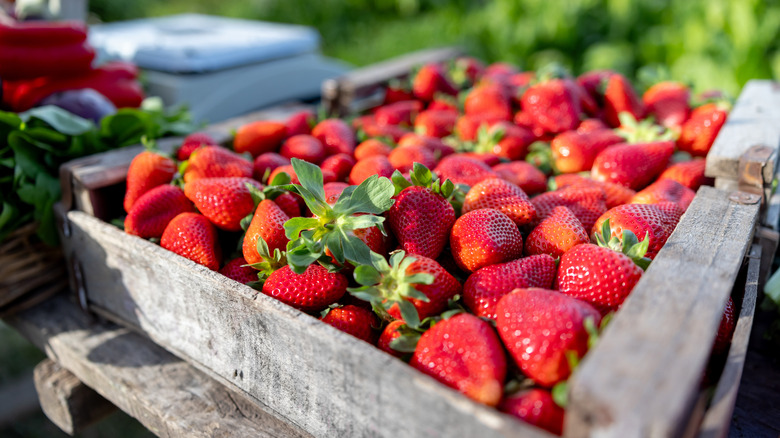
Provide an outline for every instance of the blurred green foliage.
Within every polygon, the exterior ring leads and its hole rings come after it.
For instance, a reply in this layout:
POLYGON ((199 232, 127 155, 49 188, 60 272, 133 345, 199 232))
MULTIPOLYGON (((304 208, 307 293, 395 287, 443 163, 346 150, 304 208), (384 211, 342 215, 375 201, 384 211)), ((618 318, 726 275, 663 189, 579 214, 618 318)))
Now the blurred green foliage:
POLYGON ((560 61, 576 73, 592 69, 609 68, 634 76, 642 66, 662 67, 671 78, 693 83, 700 90, 717 87, 735 95, 748 79, 780 77, 780 0, 404 0, 170 0, 163 2, 152 0, 90 0, 90 9, 104 21, 192 12, 301 24, 316 27, 322 35, 324 53, 360 66, 425 47, 459 44, 472 54, 488 61, 507 61, 527 69, 534 69, 550 61, 560 61))

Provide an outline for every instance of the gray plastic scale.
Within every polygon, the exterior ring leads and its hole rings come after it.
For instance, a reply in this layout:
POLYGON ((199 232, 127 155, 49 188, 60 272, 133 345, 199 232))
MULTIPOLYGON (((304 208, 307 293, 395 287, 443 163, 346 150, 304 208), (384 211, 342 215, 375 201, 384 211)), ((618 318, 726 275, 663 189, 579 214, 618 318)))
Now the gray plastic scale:
POLYGON ((283 101, 315 98, 319 96, 322 81, 342 74, 349 69, 345 63, 323 57, 319 52, 320 37, 316 30, 308 27, 194 14, 185 14, 158 18, 144 19, 90 26, 89 40, 98 51, 99 60, 120 59, 133 62, 144 70, 144 79, 149 95, 161 96, 166 105, 187 103, 195 120, 213 122, 236 116, 283 101))

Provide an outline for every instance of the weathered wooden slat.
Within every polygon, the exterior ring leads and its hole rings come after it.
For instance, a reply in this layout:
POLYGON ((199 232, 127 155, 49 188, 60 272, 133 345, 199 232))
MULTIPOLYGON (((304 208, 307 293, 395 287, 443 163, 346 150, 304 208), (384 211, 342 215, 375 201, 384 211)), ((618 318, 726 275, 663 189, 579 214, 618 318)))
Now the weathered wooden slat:
POLYGON ((159 344, 260 404, 272 407, 277 414, 316 436, 414 437, 418 436, 545 437, 549 434, 473 401, 379 350, 278 301, 139 238, 128 235, 116 228, 81 212, 73 211, 67 214, 72 235, 63 239, 66 254, 80 265, 90 307, 146 333, 159 344))
POLYGON ((751 80, 744 87, 733 109, 729 115, 726 123, 722 128, 707 157, 705 174, 710 177, 721 178, 735 181, 739 179, 739 159, 748 148, 758 145, 768 146, 775 151, 763 170, 764 182, 771 181, 777 169, 778 147, 780 143, 780 84, 769 80, 751 80))
POLYGON ((238 394, 231 391, 140 335, 111 324, 96 322, 66 299, 60 296, 8 319, 8 323, 82 381, 115 405, 137 419, 146 427, 159 436, 171 438, 180 437, 305 437, 310 436, 293 425, 284 423, 238 394))
POLYGON ((758 204, 741 204, 730 199, 730 194, 710 187, 702 187, 676 229, 603 335, 597 347, 590 352, 575 374, 570 387, 570 403, 566 419, 566 429, 574 432, 574 436, 622 437, 664 437, 679 436, 685 429, 699 390, 699 384, 721 317, 721 312, 730 293, 754 231, 759 209, 758 204))
POLYGON ((37 392, 41 408, 46 416, 59 428, 70 435, 81 431, 104 418, 116 410, 115 406, 83 383, 73 374, 50 359, 45 359, 35 367, 34 374, 35 387, 37 392))
POLYGON ((754 316, 758 291, 759 277, 761 269, 762 249, 760 245, 754 243, 750 253, 744 294, 742 304, 733 335, 727 361, 708 410, 700 427, 699 438, 723 438, 727 436, 738 392, 746 357, 754 316))

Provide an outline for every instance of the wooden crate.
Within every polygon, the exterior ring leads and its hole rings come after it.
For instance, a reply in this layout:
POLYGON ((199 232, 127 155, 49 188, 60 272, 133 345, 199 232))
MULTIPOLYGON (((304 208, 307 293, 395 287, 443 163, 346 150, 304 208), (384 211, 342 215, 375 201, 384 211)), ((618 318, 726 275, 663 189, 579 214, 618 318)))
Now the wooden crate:
MULTIPOLYGON (((316 436, 417 436, 544 437, 550 434, 474 402, 394 358, 303 313, 144 240, 128 235, 106 222, 120 208, 122 179, 137 148, 106 153, 73 163, 62 171, 67 202, 57 207, 74 290, 86 308, 145 335, 271 413, 316 436)), ((727 369, 712 404, 708 404, 700 384, 724 305, 732 290, 745 288, 736 278, 744 267, 759 217, 760 195, 702 187, 678 227, 602 337, 570 380, 570 403, 567 411, 565 437, 600 436, 610 437, 671 436, 726 431, 748 337, 736 334, 727 369)), ((210 130, 220 139, 226 139, 230 130, 251 119, 282 118, 293 108, 283 108, 222 123, 210 130)), ((755 293, 749 286, 737 333, 749 332, 755 293)))

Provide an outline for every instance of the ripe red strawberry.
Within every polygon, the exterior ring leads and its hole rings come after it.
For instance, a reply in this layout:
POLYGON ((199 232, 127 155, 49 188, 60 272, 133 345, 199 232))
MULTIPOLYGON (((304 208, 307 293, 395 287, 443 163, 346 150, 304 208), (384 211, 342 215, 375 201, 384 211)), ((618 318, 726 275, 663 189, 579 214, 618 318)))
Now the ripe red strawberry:
MULTIPOLYGON (((589 333, 585 326, 585 319, 591 319, 597 328, 600 323, 601 317, 596 309, 585 302, 570 297, 555 291, 543 289, 518 289, 503 297, 497 304, 497 331, 510 355, 525 374, 541 386, 549 387, 568 378, 572 371, 566 355, 574 353, 578 359, 583 357, 588 349, 589 333)), ((558 275, 564 273, 562 267, 558 275)))
POLYGON ((600 216, 607 211, 604 191, 598 187, 577 186, 574 186, 544 193, 535 197, 531 200, 536 210, 536 219, 532 225, 536 225, 549 216, 555 207, 564 206, 568 208, 580 221, 585 229, 589 230, 600 216))
POLYGON ((434 137, 441 138, 452 134, 458 119, 458 113, 454 111, 444 110, 426 110, 419 113, 414 123, 415 132, 419 134, 434 137))
POLYGON ((583 120, 577 128, 577 132, 588 132, 607 129, 610 129, 601 119, 593 118, 583 120))
POLYGON ((225 266, 220 269, 219 272, 227 277, 240 283, 244 284, 258 280, 258 271, 252 268, 247 266, 247 261, 242 257, 238 257, 226 263, 225 266))
POLYGON ((275 250, 284 251, 289 240, 285 235, 284 223, 291 218, 272 200, 266 199, 260 202, 254 212, 254 215, 244 237, 242 247, 242 253, 249 264, 254 264, 263 261, 263 257, 259 252, 257 246, 259 237, 265 241, 268 248, 268 255, 273 255, 275 250))
POLYGON ((522 255, 523 242, 521 234, 516 224, 507 215, 496 209, 486 208, 466 213, 457 219, 451 231, 450 240, 451 251, 456 262, 460 268, 470 272, 475 271, 483 267, 516 259, 522 255))
POLYGON ((410 133, 403 136, 398 142, 398 147, 415 146, 423 146, 433 151, 435 156, 438 160, 447 156, 455 153, 455 150, 450 146, 446 144, 439 138, 426 136, 414 133, 410 133))
POLYGON ((465 98, 464 107, 465 114, 470 115, 492 115, 499 119, 506 120, 512 120, 513 115, 510 97, 500 85, 487 83, 475 87, 470 90, 465 98))
POLYGON ((332 155, 324 159, 320 165, 321 169, 323 170, 323 174, 331 172, 335 175, 334 181, 346 181, 352 169, 356 163, 356 159, 349 155, 344 153, 341 153, 332 155))
POLYGON ((492 168, 492 167, 501 163, 501 159, 493 153, 473 152, 460 152, 457 156, 463 157, 470 158, 481 162, 492 168))
POLYGON ((604 94, 604 117, 608 124, 616 128, 621 125, 618 115, 622 112, 628 112, 637 120, 641 120, 644 116, 645 110, 644 105, 637 95, 631 83, 622 75, 618 73, 613 73, 607 80, 607 85, 604 94))
POLYGON ((589 242, 588 233, 574 214, 566 206, 558 206, 553 209, 548 217, 543 220, 538 226, 533 229, 526 239, 524 252, 526 255, 547 254, 554 258, 558 258, 575 245, 589 242))
POLYGON ((382 124, 377 122, 374 116, 370 115, 357 118, 353 123, 356 129, 360 129, 368 137, 388 138, 394 142, 397 142, 402 137, 411 131, 400 125, 382 124))
POLYGON ((188 183, 197 179, 205 178, 226 177, 238 177, 251 178, 253 174, 253 163, 243 157, 232 152, 220 146, 205 146, 198 149, 191 154, 188 164, 183 176, 185 183, 188 183))
POLYGON ((328 183, 325 183, 323 187, 325 196, 325 200, 328 204, 333 205, 337 202, 344 189, 349 186, 347 183, 337 182, 332 182, 328 183))
POLYGON ((276 152, 281 144, 287 136, 287 128, 285 124, 277 121, 265 120, 260 120, 245 124, 239 127, 236 132, 233 143, 233 147, 234 151, 240 154, 247 152, 255 157, 267 152, 276 152))
POLYGON ((550 144, 556 169, 562 173, 574 173, 586 171, 590 171, 594 161, 599 153, 610 146, 624 142, 623 138, 611 130, 598 130, 589 132, 573 131, 567 131, 556 136, 550 144))
MULTIPOLYGON (((263 181, 263 177, 266 176, 266 172, 269 172, 269 177, 271 172, 278 167, 291 164, 290 163, 289 159, 282 156, 275 152, 268 152, 255 157, 253 165, 253 178, 259 181, 263 181)), ((267 181, 271 181, 270 177, 267 181)))
POLYGON ((177 151, 177 159, 180 161, 188 160, 192 152, 199 147, 206 145, 217 145, 218 143, 208 134, 204 132, 196 132, 185 137, 181 145, 177 151))
POLYGON ((492 169, 498 177, 518 186, 528 195, 533 195, 547 191, 547 177, 537 168, 531 164, 524 161, 511 161, 513 162, 503 163, 493 166, 492 169))
POLYGON ((606 87, 608 79, 616 72, 609 70, 594 70, 583 73, 576 79, 577 83, 596 101, 603 101, 603 91, 606 87))
POLYGON ((514 115, 513 121, 517 126, 530 130, 537 140, 547 139, 545 138, 550 135, 531 115, 529 112, 519 111, 514 115))
POLYGON ((377 347, 381 350, 396 357, 402 357, 405 353, 393 349, 390 345, 392 341, 398 338, 402 335, 398 330, 399 327, 405 324, 405 322, 401 320, 396 320, 391 322, 385 327, 380 336, 377 343, 377 347))
POLYGON ((372 138, 364 141, 357 146, 354 152, 354 158, 358 161, 373 155, 381 155, 388 156, 393 149, 390 145, 378 139, 372 138))
POLYGON ((162 235, 160 244, 164 248, 215 271, 219 270, 221 259, 221 250, 218 243, 217 231, 213 224, 204 216, 198 213, 186 212, 178 215, 169 222, 162 235))
POLYGON ((656 204, 625 204, 609 210, 597 220, 591 233, 600 233, 603 225, 606 220, 610 221, 611 235, 621 240, 624 230, 629 230, 641 240, 649 239, 648 248, 645 256, 651 259, 655 257, 670 235, 680 217, 671 217, 656 204))
POLYGON ((194 212, 195 208, 180 188, 166 184, 154 188, 147 192, 136 201, 125 220, 125 231, 129 234, 138 236, 146 239, 161 237, 168 223, 179 214, 185 212, 194 212))
POLYGON ((343 274, 337 272, 331 273, 325 268, 318 264, 310 264, 302 274, 295 274, 288 264, 269 275, 262 288, 263 293, 304 312, 318 312, 339 300, 345 294, 348 281, 343 274))
POLYGON ((325 323, 366 342, 373 345, 377 343, 377 332, 374 330, 380 328, 380 322, 373 312, 364 308, 353 305, 344 305, 346 306, 337 307, 330 309, 326 315, 319 319, 325 323))
POLYGON ((693 200, 696 192, 671 179, 658 179, 657 181, 640 191, 631 199, 630 203, 641 204, 654 204, 662 202, 672 202, 677 204, 685 211, 693 200))
MULTIPOLYGON (((296 184, 299 182, 296 174, 292 165, 287 163, 286 165, 278 166, 272 170, 269 176, 268 181, 272 181, 281 173, 285 173, 291 178, 291 183, 296 184)), ((335 181, 335 176, 333 176, 333 177, 335 181)))
POLYGON ((442 179, 448 179, 457 184, 465 184, 469 186, 473 186, 483 180, 496 177, 496 175, 489 166, 484 163, 474 159, 458 155, 452 155, 446 157, 439 162, 434 171, 442 179))
POLYGON ((428 168, 434 168, 438 161, 435 156, 434 152, 427 148, 420 146, 409 146, 405 147, 398 147, 392 150, 387 157, 389 161, 394 168, 402 173, 407 173, 412 170, 414 163, 418 163, 428 168))
POLYGON ((326 157, 325 148, 321 142, 316 138, 310 135, 303 134, 290 137, 284 142, 279 150, 279 154, 287 159, 296 158, 316 164, 320 164, 326 157))
POLYGON ((426 187, 413 186, 403 189, 397 196, 395 202, 388 212, 388 222, 401 247, 407 252, 435 259, 442 251, 448 240, 450 231, 456 219, 454 208, 441 194, 437 193, 426 187))
POLYGON ((517 160, 521 160, 527 156, 529 146, 535 141, 535 137, 531 131, 521 127, 517 126, 510 122, 501 121, 482 131, 478 135, 475 151, 494 154, 496 157, 512 161, 517 160))
POLYGON ((128 170, 124 203, 124 210, 129 213, 136 201, 144 194, 150 190, 158 186, 170 183, 176 171, 176 166, 173 160, 162 155, 149 151, 143 151, 132 159, 128 170))
POLYGON ((423 66, 414 77, 412 86, 414 95, 417 98, 428 102, 432 101, 437 93, 440 93, 454 96, 457 95, 457 89, 447 76, 445 70, 440 64, 430 63, 423 66))
POLYGON ((438 95, 433 101, 429 103, 426 109, 431 110, 438 110, 459 111, 458 104, 454 97, 446 95, 438 95))
POLYGON ((311 135, 320 140, 325 147, 326 156, 333 155, 339 153, 353 154, 356 143, 355 135, 353 131, 346 122, 340 119, 326 119, 317 124, 313 129, 311 135))
POLYGON ((690 90, 683 83, 668 81, 657 83, 649 88, 644 94, 642 98, 644 104, 647 109, 648 114, 653 115, 657 124, 670 128, 675 127, 680 127, 688 118, 690 114, 690 90))
POLYGON ((548 390, 537 388, 533 388, 505 397, 498 406, 499 410, 514 416, 527 423, 544 429, 556 435, 561 436, 563 431, 564 410, 555 403, 551 394, 548 390))
POLYGON ((501 298, 515 289, 532 287, 543 288, 551 288, 556 274, 556 265, 554 259, 548 255, 541 254, 484 267, 471 274, 466 281, 463 287, 463 299, 465 304, 475 315, 496 320, 496 305, 501 298))
POLYGON ((681 132, 677 142, 677 146, 680 150, 688 152, 692 155, 697 156, 706 156, 715 140, 728 115, 727 111, 722 104, 714 103, 709 103, 697 108, 692 112, 690 117, 682 126, 681 132))
POLYGON ((455 132, 460 139, 466 141, 473 141, 477 140, 479 131, 483 126, 490 127, 504 119, 491 113, 483 114, 478 113, 476 114, 466 114, 459 117, 456 122, 455 132))
POLYGON ((606 196, 606 204, 607 208, 612 208, 616 206, 628 203, 637 192, 627 187, 617 184, 606 182, 596 181, 578 174, 563 174, 555 177, 554 181, 558 189, 562 189, 570 187, 594 187, 602 189, 606 196))
POLYGON ((731 297, 729 297, 726 304, 713 347, 713 355, 717 356, 721 356, 727 353, 730 345, 736 322, 734 312, 734 303, 731 297))
POLYGON ((617 310, 639 280, 643 271, 633 260, 621 252, 591 244, 582 244, 574 247, 565 253, 561 258, 558 274, 556 289, 569 296, 586 302, 594 306, 603 314, 617 310))
POLYGON ((381 177, 389 177, 393 174, 394 170, 393 166, 390 162, 387 157, 379 155, 374 155, 363 159, 357 162, 352 169, 349 176, 349 183, 352 185, 357 185, 373 175, 377 175, 381 177))
POLYGON ((701 185, 711 185, 715 182, 712 179, 705 176, 705 169, 706 161, 703 159, 695 159, 690 161, 677 163, 671 165, 662 172, 658 179, 672 179, 694 191, 698 190, 701 185))
POLYGON ((553 79, 531 86, 522 96, 522 110, 539 126, 547 132, 558 133, 574 129, 579 125, 581 112, 579 101, 575 97, 562 79, 553 79))
POLYGON ((301 110, 290 116, 285 123, 287 131, 287 136, 293 136, 303 134, 311 134, 311 126, 315 123, 316 118, 314 114, 311 110, 301 110))
POLYGON ((240 221, 255 210, 255 205, 249 190, 245 185, 249 184, 261 189, 261 184, 250 178, 203 178, 185 184, 185 195, 193 202, 200 212, 219 228, 229 231, 241 231, 240 221))
POLYGON ((509 217, 519 226, 532 222, 536 215, 535 208, 526 194, 521 188, 505 180, 497 178, 490 178, 477 183, 467 192, 462 208, 464 214, 478 209, 489 208, 497 209, 509 217))
POLYGON ((412 367, 459 391, 475 401, 491 406, 496 406, 502 398, 504 381, 506 374, 506 359, 501 344, 492 327, 486 322, 470 314, 462 313, 439 322, 422 335, 410 363, 412 367))
POLYGON ((374 117, 377 123, 381 125, 398 125, 411 126, 413 121, 418 113, 423 110, 423 103, 415 100, 408 100, 393 103, 381 106, 374 111, 374 117))
POLYGON ((385 95, 384 104, 390 104, 396 102, 402 101, 413 100, 414 96, 410 88, 410 84, 403 83, 402 81, 392 81, 388 85, 385 90, 385 95))
POLYGON ((592 178, 598 181, 610 182, 626 186, 634 190, 642 189, 655 179, 664 169, 674 151, 674 143, 669 141, 647 143, 621 144, 612 146, 604 150, 596 157, 591 172, 592 178))

